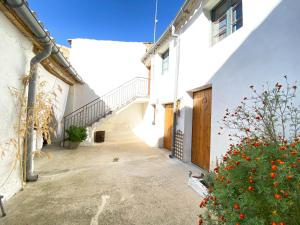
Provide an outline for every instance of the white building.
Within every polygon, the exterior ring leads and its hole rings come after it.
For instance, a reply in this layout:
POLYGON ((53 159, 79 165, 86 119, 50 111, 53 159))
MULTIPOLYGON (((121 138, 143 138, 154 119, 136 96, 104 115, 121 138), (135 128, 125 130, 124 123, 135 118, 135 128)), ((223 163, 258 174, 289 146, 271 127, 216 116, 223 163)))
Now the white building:
POLYGON ((82 85, 76 85, 71 89, 68 103, 67 112, 71 112, 114 89, 126 82, 135 78, 136 77, 148 77, 149 72, 140 60, 141 55, 145 53, 147 48, 147 44, 142 42, 126 42, 101 40, 79 39, 70 39, 71 46, 70 51, 70 61, 80 75, 81 73, 86 84, 82 85))
MULTIPOLYGON (((29 74, 31 59, 37 54, 43 50, 43 44, 37 35, 37 31, 44 32, 42 25, 35 20, 35 15, 31 12, 28 5, 23 2, 16 10, 8 4, 16 5, 14 1, 8 1, 5 5, 1 0, 0 5, 0 34, 1 38, 0 47, 0 90, 1 94, 0 101, 0 188, 0 195, 3 195, 5 199, 8 199, 22 188, 22 175, 23 171, 20 167, 20 162, 23 156, 23 144, 21 144, 21 155, 18 156, 17 146, 14 144, 6 144, 18 138, 16 127, 19 116, 19 106, 16 99, 8 88, 14 88, 21 92, 24 87, 22 79, 29 74), (19 17, 22 13, 23 17, 19 17)), ((55 43, 52 49, 52 56, 38 64, 38 82, 46 81, 44 88, 44 92, 51 92, 60 86, 62 92, 56 91, 57 95, 55 107, 53 105, 54 113, 55 128, 57 132, 57 139, 61 134, 61 124, 65 110, 69 88, 76 83, 82 83, 78 75, 59 50, 55 43)), ((26 96, 28 91, 24 91, 26 96)))
MULTIPOLYGON (((253 85, 259 88, 267 82, 274 84, 283 80, 283 76, 287 75, 290 81, 300 80, 300 69, 299 58, 300 44, 298 40, 300 34, 299 17, 300 2, 295 0, 271 0, 267 1, 251 0, 187 0, 171 24, 156 44, 144 55, 142 60, 146 66, 152 68, 151 97, 144 124, 155 135, 145 135, 148 143, 156 144, 161 147, 170 148, 170 140, 172 136, 172 104, 175 96, 180 102, 179 106, 180 114, 177 119, 177 134, 180 130, 179 136, 183 134, 183 161, 193 163, 205 169, 212 169, 216 162, 216 158, 225 153, 229 144, 227 136, 221 136, 217 135, 220 122, 225 113, 225 108, 235 108, 244 97, 250 95, 249 85, 253 85), (178 90, 176 95, 174 85, 177 72, 178 74, 178 90)), ((182 138, 178 137, 179 144, 182 138)))

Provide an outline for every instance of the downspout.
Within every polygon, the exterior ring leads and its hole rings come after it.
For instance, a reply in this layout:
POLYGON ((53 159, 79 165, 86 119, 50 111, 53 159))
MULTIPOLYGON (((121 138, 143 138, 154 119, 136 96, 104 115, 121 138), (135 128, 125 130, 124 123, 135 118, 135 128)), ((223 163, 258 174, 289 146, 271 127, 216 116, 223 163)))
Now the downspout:
POLYGON ((37 72, 38 64, 45 59, 48 58, 55 49, 55 44, 50 35, 43 27, 40 21, 37 20, 33 13, 29 8, 26 0, 6 0, 5 3, 16 12, 16 13, 22 20, 31 30, 38 40, 43 44, 44 48, 41 52, 31 59, 30 66, 30 77, 28 89, 27 115, 28 130, 27 131, 27 153, 24 158, 24 161, 26 161, 26 181, 33 182, 37 180, 38 176, 33 173, 33 153, 35 149, 33 144, 35 140, 34 139, 34 107, 36 102, 37 82, 37 72))
POLYGON ((172 140, 172 150, 170 155, 168 156, 171 158, 175 157, 175 147, 176 139, 177 121, 177 109, 178 91, 178 82, 179 72, 180 54, 180 35, 175 33, 175 27, 173 24, 172 29, 172 38, 173 36, 176 42, 176 65, 175 70, 174 87, 174 91, 173 110, 173 121, 172 140))
POLYGON ((28 91, 27 114, 28 129, 27 138, 27 154, 25 158, 26 160, 26 181, 28 182, 32 182, 37 181, 39 175, 35 175, 33 171, 33 164, 34 164, 33 160, 34 156, 33 154, 35 150, 34 147, 34 120, 35 122, 34 113, 34 107, 36 103, 37 81, 37 74, 38 64, 50 56, 52 51, 53 45, 52 43, 47 43, 45 46, 43 51, 42 51, 34 57, 32 59, 30 63, 30 78, 28 87, 28 91))

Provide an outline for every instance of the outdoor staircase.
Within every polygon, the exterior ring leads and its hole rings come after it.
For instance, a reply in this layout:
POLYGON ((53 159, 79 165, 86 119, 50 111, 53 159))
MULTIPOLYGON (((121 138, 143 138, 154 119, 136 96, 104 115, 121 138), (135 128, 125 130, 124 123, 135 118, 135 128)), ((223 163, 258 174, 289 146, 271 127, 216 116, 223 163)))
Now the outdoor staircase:
POLYGON ((67 135, 66 130, 68 130, 70 126, 88 127, 116 111, 126 106, 134 101, 139 98, 147 98, 149 94, 148 93, 148 78, 136 77, 102 96, 92 101, 69 114, 64 117, 63 145, 68 138, 67 135))

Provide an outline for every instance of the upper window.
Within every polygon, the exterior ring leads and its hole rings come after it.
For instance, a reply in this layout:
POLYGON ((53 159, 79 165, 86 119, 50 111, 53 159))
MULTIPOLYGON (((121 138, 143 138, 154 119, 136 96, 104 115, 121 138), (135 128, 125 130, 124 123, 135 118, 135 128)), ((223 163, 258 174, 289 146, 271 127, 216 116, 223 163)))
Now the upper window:
POLYGON ((213 33, 213 44, 214 44, 220 41, 231 34, 236 31, 243 26, 242 0, 222 0, 212 11, 213 33))
POLYGON ((166 73, 169 69, 169 48, 168 50, 164 52, 161 56, 162 60, 162 74, 166 73))

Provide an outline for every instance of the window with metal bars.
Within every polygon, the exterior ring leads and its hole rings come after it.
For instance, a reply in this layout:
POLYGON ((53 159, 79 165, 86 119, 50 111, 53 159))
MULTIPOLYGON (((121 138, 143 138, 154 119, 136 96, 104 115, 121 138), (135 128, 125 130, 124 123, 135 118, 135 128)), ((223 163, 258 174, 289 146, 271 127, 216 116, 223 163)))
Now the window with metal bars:
POLYGON ((228 36, 239 29, 243 26, 243 17, 242 4, 242 0, 223 0, 211 11, 212 25, 212 30, 213 38, 212 43, 215 44, 228 36))

